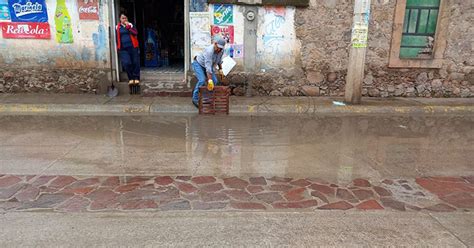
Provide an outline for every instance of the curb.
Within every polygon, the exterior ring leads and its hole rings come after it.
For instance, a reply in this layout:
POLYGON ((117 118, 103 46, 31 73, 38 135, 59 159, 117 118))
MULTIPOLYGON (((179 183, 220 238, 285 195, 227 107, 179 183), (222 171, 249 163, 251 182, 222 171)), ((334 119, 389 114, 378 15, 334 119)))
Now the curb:
MULTIPOLYGON (((362 105, 356 106, 335 106, 329 105, 315 106, 292 104, 294 105, 231 105, 230 113, 240 115, 293 114, 306 114, 310 115, 315 114, 375 114, 474 114, 474 106, 428 106, 424 105, 416 106, 366 106, 362 105)), ((0 104, 0 114, 51 114, 82 113, 91 114, 95 113, 110 114, 189 114, 198 113, 194 106, 182 104, 170 105, 156 104, 57 104, 0 104)))

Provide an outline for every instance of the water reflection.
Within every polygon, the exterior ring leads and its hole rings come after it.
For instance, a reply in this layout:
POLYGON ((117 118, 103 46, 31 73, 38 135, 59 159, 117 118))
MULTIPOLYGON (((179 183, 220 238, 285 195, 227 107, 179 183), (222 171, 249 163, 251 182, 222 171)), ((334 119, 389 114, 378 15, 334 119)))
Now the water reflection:
POLYGON ((1 116, 0 121, 0 172, 10 172, 20 168, 27 170, 36 164, 47 171, 65 174, 129 174, 208 175, 248 176, 257 175, 271 176, 316 177, 326 178, 344 184, 357 177, 377 178, 422 175, 453 175, 474 173, 474 117, 446 116, 387 117, 367 116, 337 117, 333 116, 307 117, 277 117, 261 116, 257 117, 207 116, 135 116, 131 117, 63 116, 1 116))

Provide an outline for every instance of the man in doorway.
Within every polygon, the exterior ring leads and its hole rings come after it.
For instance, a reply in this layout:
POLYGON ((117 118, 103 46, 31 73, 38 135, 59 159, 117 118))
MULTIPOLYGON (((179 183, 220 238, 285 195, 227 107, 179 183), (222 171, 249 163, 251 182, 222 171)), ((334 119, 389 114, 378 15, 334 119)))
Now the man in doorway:
POLYGON ((216 66, 218 67, 220 72, 222 69, 222 58, 226 42, 221 37, 217 37, 214 43, 203 50, 201 53, 194 57, 194 62, 193 60, 192 66, 198 81, 194 89, 193 94, 192 101, 195 106, 198 107, 199 95, 199 88, 207 83, 208 88, 212 90, 214 84, 219 84, 215 72, 216 66))

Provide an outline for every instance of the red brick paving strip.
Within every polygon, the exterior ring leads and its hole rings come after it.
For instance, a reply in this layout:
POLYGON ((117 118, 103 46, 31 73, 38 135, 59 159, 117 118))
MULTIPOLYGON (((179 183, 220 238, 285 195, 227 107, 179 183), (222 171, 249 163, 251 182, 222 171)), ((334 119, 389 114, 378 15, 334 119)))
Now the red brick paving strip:
POLYGON ((298 189, 293 189, 287 192, 286 192, 284 196, 287 201, 300 201, 305 199, 306 188, 296 188, 298 189))
POLYGON ((220 190, 224 189, 224 188, 221 183, 214 183, 216 184, 211 184, 205 185, 200 187, 199 189, 205 192, 211 193, 220 191, 220 190))
POLYGON ((231 202, 230 206, 235 209, 248 210, 265 210, 266 208, 263 204, 251 202, 231 202))
POLYGON ((167 176, 163 176, 161 177, 156 177, 155 179, 155 183, 159 185, 165 186, 166 185, 172 184, 174 180, 171 177, 167 176))
POLYGON ((338 202, 327 204, 321 207, 319 207, 319 209, 326 210, 347 210, 353 208, 353 206, 345 201, 340 201, 338 202))
POLYGON ((370 200, 363 202, 356 206, 357 209, 362 210, 383 210, 384 208, 375 200, 370 200))
POLYGON ((267 179, 274 182, 284 183, 287 183, 292 181, 293 179, 291 178, 277 177, 274 177, 267 179))
POLYGON ((254 186, 252 185, 247 187, 247 191, 250 193, 258 193, 264 191, 264 188, 261 186, 254 186))
POLYGON ((425 178, 420 178, 416 179, 416 183, 432 193, 436 195, 441 199, 449 204, 459 208, 474 208, 474 185, 467 181, 463 178, 459 177, 429 177, 425 178))
POLYGON ((289 202, 277 202, 272 204, 272 206, 276 209, 286 209, 284 208, 291 209, 297 209, 314 207, 318 205, 318 204, 317 200, 305 200, 307 201, 289 202))
POLYGON ((316 184, 314 184, 309 187, 312 189, 318 191, 328 196, 333 196, 335 193, 335 189, 326 185, 316 184))
POLYGON ((371 187, 371 185, 369 181, 365 179, 357 179, 353 180, 353 182, 354 186, 359 187, 371 187))
POLYGON ((311 182, 310 182, 305 179, 301 179, 294 181, 289 184, 300 187, 305 187, 311 185, 311 182))
POLYGON ((6 176, 8 177, 0 178, 0 188, 6 188, 15 184, 21 181, 21 179, 15 176, 6 176))
POLYGON ((216 181, 216 178, 211 176, 200 176, 192 178, 192 182, 196 183, 197 184, 203 184, 212 183, 216 181))
POLYGON ((249 179, 250 183, 253 185, 267 185, 266 179, 263 177, 253 177, 249 179))
POLYGON ((163 176, 100 177, 78 178, 70 176, 30 176, 4 175, 0 178, 0 211, 46 209, 63 212, 106 211, 122 211, 159 210, 164 211, 187 210, 241 210, 306 209, 310 210, 321 209, 347 210, 351 209, 364 210, 375 210, 388 209, 400 211, 430 211, 435 212, 468 211, 474 208, 474 187, 471 176, 463 177, 433 177, 416 179, 416 183, 425 189, 413 190, 418 187, 413 184, 413 180, 400 179, 396 180, 386 179, 377 184, 371 183, 364 179, 356 179, 348 185, 340 186, 316 178, 298 179, 275 177, 271 178, 257 177, 247 179, 235 177, 225 178, 218 178, 210 176, 181 176, 177 177, 163 176), (432 205, 427 207, 420 202, 421 207, 412 202, 406 203, 396 193, 392 193, 388 188, 398 186, 404 188, 414 199, 423 198, 431 193, 437 195, 439 199, 432 199, 432 205))
POLYGON ((196 187, 191 184, 183 182, 176 182, 176 186, 177 185, 179 190, 184 192, 188 194, 196 192, 198 190, 197 187, 196 187))
POLYGON ((228 188, 239 189, 245 189, 249 184, 248 182, 242 179, 235 177, 231 177, 233 178, 226 178, 224 179, 224 183, 228 188))

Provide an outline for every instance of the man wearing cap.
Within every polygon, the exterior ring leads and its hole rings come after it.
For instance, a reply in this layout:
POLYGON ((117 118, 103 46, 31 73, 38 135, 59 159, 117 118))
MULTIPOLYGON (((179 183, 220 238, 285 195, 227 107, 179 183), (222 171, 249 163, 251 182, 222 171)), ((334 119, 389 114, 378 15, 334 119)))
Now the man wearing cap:
POLYGON ((222 68, 222 58, 224 49, 226 43, 224 39, 218 37, 213 44, 204 49, 201 53, 195 56, 192 66, 198 81, 194 89, 193 94, 192 101, 195 106, 198 107, 199 95, 199 88, 207 83, 208 89, 212 89, 214 85, 218 83, 218 81, 215 72, 216 64, 221 72, 222 68))

